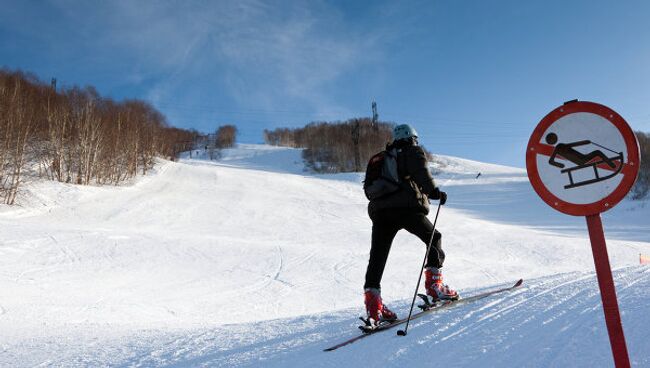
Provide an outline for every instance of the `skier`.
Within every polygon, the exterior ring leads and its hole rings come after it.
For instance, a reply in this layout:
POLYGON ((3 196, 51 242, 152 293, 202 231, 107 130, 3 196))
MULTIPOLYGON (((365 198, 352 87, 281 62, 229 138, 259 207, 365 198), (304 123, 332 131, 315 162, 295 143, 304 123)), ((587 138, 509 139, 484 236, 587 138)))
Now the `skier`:
MULTIPOLYGON (((418 145, 417 132, 408 124, 395 126, 393 133, 393 142, 387 146, 386 150, 397 149, 397 164, 400 181, 400 190, 379 198, 370 200, 368 207, 368 213, 373 223, 370 256, 365 278, 364 293, 365 305, 368 317, 375 322, 397 320, 397 315, 383 304, 380 291, 380 284, 393 239, 399 230, 404 229, 417 236, 428 246, 434 227, 426 216, 429 212, 429 198, 439 200, 441 205, 445 205, 447 194, 437 188, 428 169, 427 160, 424 150, 418 145)), ((441 234, 436 229, 424 272, 426 293, 435 301, 446 299, 458 299, 458 293, 444 284, 441 270, 445 257, 441 244, 441 234)))

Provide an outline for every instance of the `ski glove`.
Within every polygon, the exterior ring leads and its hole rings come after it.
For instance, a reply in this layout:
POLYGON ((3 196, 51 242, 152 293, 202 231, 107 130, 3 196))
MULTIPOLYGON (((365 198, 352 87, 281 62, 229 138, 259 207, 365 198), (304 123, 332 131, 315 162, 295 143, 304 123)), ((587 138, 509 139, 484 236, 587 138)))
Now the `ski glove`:
POLYGON ((431 198, 435 200, 440 200, 440 205, 444 205, 445 204, 447 199, 447 195, 445 192, 441 191, 437 188, 436 187, 432 193, 431 198))
POLYGON ((447 199, 447 195, 446 192, 440 191, 440 205, 445 205, 447 199))

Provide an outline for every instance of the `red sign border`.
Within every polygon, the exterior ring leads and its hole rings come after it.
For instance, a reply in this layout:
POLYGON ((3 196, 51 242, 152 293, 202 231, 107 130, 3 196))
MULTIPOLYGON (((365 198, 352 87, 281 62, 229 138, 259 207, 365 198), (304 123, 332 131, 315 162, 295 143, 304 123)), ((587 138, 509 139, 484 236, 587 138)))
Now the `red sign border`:
POLYGON ((640 152, 636 136, 623 117, 608 107, 597 103, 585 101, 575 101, 559 106, 544 117, 537 126, 530 137, 526 152, 526 165, 529 179, 535 191, 548 205, 563 213, 576 216, 588 216, 604 212, 618 204, 627 194, 634 184, 638 176, 640 152), (561 118, 567 115, 580 112, 586 112, 598 115, 611 122, 619 131, 622 135, 626 145, 628 158, 625 165, 628 169, 623 170, 623 179, 612 193, 600 200, 589 204, 576 204, 564 201, 550 192, 543 183, 539 175, 537 165, 537 158, 538 152, 535 147, 540 144, 543 133, 554 123, 561 118))

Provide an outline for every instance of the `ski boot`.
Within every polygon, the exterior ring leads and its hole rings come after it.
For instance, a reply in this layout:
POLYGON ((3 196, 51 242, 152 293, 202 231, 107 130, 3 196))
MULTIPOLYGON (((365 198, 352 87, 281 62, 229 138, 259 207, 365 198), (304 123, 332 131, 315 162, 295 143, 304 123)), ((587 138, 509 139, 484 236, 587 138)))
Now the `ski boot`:
POLYGON ((385 305, 383 304, 379 289, 371 288, 366 288, 364 294, 365 304, 367 315, 367 319, 360 318, 365 324, 365 326, 359 326, 363 331, 371 330, 383 323, 388 323, 397 320, 397 315, 393 312, 385 305))
POLYGON ((443 279, 441 270, 439 268, 427 267, 425 270, 425 282, 426 294, 432 299, 432 303, 445 300, 458 300, 459 296, 457 292, 445 284, 443 284, 443 279))

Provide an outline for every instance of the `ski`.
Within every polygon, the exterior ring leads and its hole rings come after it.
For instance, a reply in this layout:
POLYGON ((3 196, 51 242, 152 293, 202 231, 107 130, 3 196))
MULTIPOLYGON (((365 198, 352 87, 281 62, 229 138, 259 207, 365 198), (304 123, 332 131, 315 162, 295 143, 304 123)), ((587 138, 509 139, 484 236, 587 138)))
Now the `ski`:
MULTIPOLYGON (((425 298, 425 305, 418 306, 423 310, 411 316, 410 320, 414 320, 423 316, 429 313, 435 312, 449 307, 466 304, 494 295, 500 293, 510 291, 522 285, 524 279, 520 279, 512 286, 489 291, 468 297, 455 300, 448 300, 431 304, 425 298)), ((404 318, 391 322, 383 323, 372 329, 364 329, 364 326, 359 326, 363 333, 359 335, 328 348, 324 349, 324 351, 332 351, 344 346, 348 345, 373 334, 387 330, 405 323, 407 322, 408 318, 404 318)))

